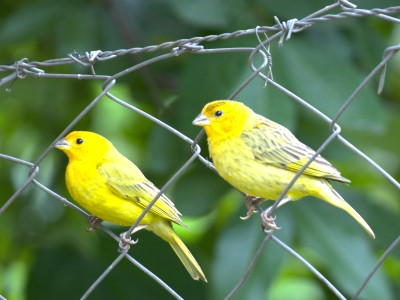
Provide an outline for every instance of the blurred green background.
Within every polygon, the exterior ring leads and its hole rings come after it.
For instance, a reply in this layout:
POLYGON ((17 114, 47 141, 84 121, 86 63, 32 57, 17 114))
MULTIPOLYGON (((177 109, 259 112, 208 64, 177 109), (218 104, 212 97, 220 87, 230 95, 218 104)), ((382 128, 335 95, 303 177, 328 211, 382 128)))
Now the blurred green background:
MULTIPOLYGON (((272 16, 278 16, 282 21, 294 18, 300 19, 333 2, 317 0, 187 1, 178 0, 122 1, 79 0, 3 1, 0 12, 0 64, 9 65, 25 57, 34 61, 65 57, 68 53, 148 46, 174 40, 276 24, 272 16)), ((0 216, 0 294, 8 299, 78 299, 117 256, 117 244, 103 232, 86 233, 86 218, 32 185, 0 216)), ((355 221, 344 212, 312 198, 285 205, 277 211, 278 237, 302 255, 348 297, 354 294, 378 259, 400 232, 400 192, 362 159, 335 140, 323 153, 353 184, 334 186, 375 230, 376 240, 371 240, 355 221)), ((167 192, 183 215, 190 230, 176 228, 206 273, 209 283, 194 282, 166 243, 148 231, 138 233, 139 243, 131 248, 130 254, 164 280, 185 299, 222 299, 242 277, 263 237, 258 214, 245 222, 238 219, 246 213, 241 195, 203 165, 196 161, 167 192)), ((330 21, 317 24, 294 36, 282 46, 272 45, 273 71, 275 80, 331 117, 366 76, 380 62, 384 48, 399 42, 400 27, 389 22, 370 17, 330 21)), ((112 93, 158 118, 192 138, 200 131, 190 123, 206 103, 214 99, 227 98, 250 74, 246 53, 203 54, 187 54, 150 65, 119 79, 112 93)), ((0 92, 0 153, 33 162, 75 117, 101 90, 102 82, 65 79, 25 78, 11 86, 2 86, 0 92)), ((141 116, 105 98, 73 128, 98 132, 111 140, 118 149, 140 167, 149 179, 161 187, 191 155, 190 145, 141 116)), ((383 95, 376 95, 378 76, 363 90, 339 121, 344 136, 377 162, 399 181, 400 177, 400 83, 400 56, 390 60, 383 95)), ((247 282, 233 299, 335 299, 334 295, 300 263, 270 241, 247 282)), ((288 127, 304 142, 316 150, 329 134, 328 125, 284 94, 256 78, 235 98, 246 103, 258 112, 288 127)), ((89 299, 171 299, 170 295, 160 286, 124 259, 95 290, 89 299)), ((400 249, 391 254, 363 292, 361 299, 398 299, 400 292, 400 249)), ((70 199, 64 183, 65 155, 53 150, 40 165, 39 181, 56 192, 70 199)), ((0 158, 0 207, 27 179, 27 168, 0 158)), ((166 52, 129 55, 94 65, 98 74, 111 75, 144 60, 166 52)), ((207 48, 236 47, 254 47, 259 43, 254 35, 202 44, 207 48)), ((58 73, 87 73, 86 69, 76 64, 45 70, 58 73)), ((397 6, 398 1, 357 1, 361 8, 397 6)), ((204 139, 201 144, 204 157, 209 157, 204 139)), ((107 224, 118 234, 126 229, 107 224)))

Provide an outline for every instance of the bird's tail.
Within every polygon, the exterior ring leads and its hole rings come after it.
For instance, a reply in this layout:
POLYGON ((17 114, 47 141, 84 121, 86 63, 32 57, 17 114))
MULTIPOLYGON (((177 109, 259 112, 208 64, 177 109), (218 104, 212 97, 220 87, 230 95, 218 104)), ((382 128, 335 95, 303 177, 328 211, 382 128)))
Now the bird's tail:
POLYGON ((337 207, 342 209, 352 216, 364 229, 372 238, 375 238, 375 234, 365 220, 350 206, 330 184, 326 181, 321 181, 324 185, 323 191, 318 197, 331 204, 337 207))
POLYGON ((194 280, 201 280, 207 283, 207 280, 201 268, 189 250, 183 242, 175 232, 170 224, 166 222, 158 223, 152 230, 163 239, 168 242, 183 264, 186 269, 194 280))

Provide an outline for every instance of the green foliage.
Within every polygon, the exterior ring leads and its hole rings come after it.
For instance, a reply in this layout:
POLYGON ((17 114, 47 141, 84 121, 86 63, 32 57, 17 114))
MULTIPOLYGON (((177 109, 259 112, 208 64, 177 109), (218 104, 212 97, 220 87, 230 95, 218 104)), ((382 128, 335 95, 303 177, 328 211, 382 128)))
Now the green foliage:
MULTIPOLYGON (((98 49, 103 51, 145 46, 186 38, 274 24, 273 16, 278 16, 281 21, 305 16, 333 2, 326 1, 160 1, 62 1, 41 0, 0 3, 0 64, 7 65, 26 57, 31 61, 40 61, 98 49)), ((86 233, 86 218, 34 186, 30 186, 0 217, 0 294, 10 300, 79 298, 117 256, 117 244, 101 231, 86 233)), ((352 296, 382 254, 399 233, 400 223, 399 191, 364 160, 335 140, 322 154, 353 182, 350 186, 337 186, 338 190, 367 221, 375 231, 377 239, 372 241, 347 214, 314 198, 288 204, 276 211, 278 225, 283 227, 276 235, 311 263, 348 297, 352 296)), ((197 160, 166 192, 182 213, 189 229, 176 228, 204 270, 210 283, 205 284, 192 281, 167 244, 147 231, 137 233, 140 242, 132 247, 131 255, 164 280, 185 299, 223 299, 244 275, 263 237, 258 214, 245 222, 238 219, 247 213, 241 195, 197 160)), ((384 49, 399 40, 399 29, 388 22, 370 17, 328 21, 315 25, 285 41, 282 47, 272 44, 273 74, 276 82, 298 95, 332 118, 354 90, 381 59, 384 49)), ((251 74, 248 64, 249 51, 227 53, 186 54, 156 63, 120 78, 111 93, 168 124, 194 140, 200 129, 190 124, 206 102, 229 97, 251 74)), ((94 81, 26 77, 0 89, 0 153, 34 162, 67 125, 101 92, 102 82, 94 81)), ((189 144, 144 117, 104 97, 74 128, 98 132, 112 141, 121 152, 135 162, 159 188, 193 155, 189 144)), ((343 136, 372 158, 399 181, 400 177, 400 144, 398 140, 400 123, 399 56, 390 61, 383 96, 376 95, 378 76, 361 92, 339 120, 343 136)), ((335 299, 334 295, 300 263, 277 245, 269 241, 245 284, 234 299, 335 299)), ((290 128, 300 139, 315 149, 326 139, 330 132, 327 124, 285 94, 256 78, 236 96, 259 113, 290 128)), ((128 261, 123 260, 99 286, 92 295, 92 299, 166 299, 171 298, 164 289, 128 261)), ((400 290, 400 253, 398 249, 391 255, 363 292, 362 299, 395 299, 400 290)), ((40 165, 38 181, 70 200, 64 184, 65 155, 52 150, 40 165)), ((28 168, 0 158, 0 207, 27 179, 28 168)), ((142 61, 162 54, 164 51, 125 56, 94 64, 97 74, 112 75, 142 61)), ((204 43, 204 48, 254 47, 259 44, 256 35, 204 43)), ((88 70, 76 64, 45 69, 54 73, 87 74, 88 70)), ((359 1, 360 8, 397 5, 397 1, 359 1)), ((209 157, 204 138, 201 143, 203 157, 209 157)), ((106 223, 116 234, 126 229, 106 223)))

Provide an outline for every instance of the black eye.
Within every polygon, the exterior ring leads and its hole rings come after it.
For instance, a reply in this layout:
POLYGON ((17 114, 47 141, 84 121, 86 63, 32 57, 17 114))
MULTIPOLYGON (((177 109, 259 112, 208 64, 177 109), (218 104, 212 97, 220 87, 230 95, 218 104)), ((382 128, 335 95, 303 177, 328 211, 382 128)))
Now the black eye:
POLYGON ((217 111, 213 114, 217 117, 219 117, 224 113, 220 110, 217 111))
POLYGON ((83 143, 84 142, 83 139, 79 138, 77 139, 76 140, 76 144, 78 144, 78 145, 83 143))

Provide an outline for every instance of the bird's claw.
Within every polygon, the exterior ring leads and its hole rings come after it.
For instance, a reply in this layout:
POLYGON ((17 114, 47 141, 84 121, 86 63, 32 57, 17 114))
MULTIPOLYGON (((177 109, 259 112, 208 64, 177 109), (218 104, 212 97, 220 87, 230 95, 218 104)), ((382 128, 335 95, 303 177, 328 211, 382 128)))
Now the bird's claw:
POLYGON ((86 231, 89 232, 95 231, 96 229, 100 227, 100 226, 103 221, 103 220, 95 216, 91 215, 88 218, 89 225, 90 226, 86 227, 86 231))
POLYGON ((261 213, 262 224, 262 228, 264 232, 268 234, 273 232, 273 231, 281 229, 281 227, 278 227, 275 222, 276 216, 273 217, 269 215, 269 211, 267 210, 261 213))
POLYGON ((133 245, 137 243, 138 241, 138 239, 134 240, 130 237, 132 236, 126 234, 126 232, 122 233, 121 232, 120 237, 119 246, 120 252, 129 250, 131 245, 133 245))
POLYGON ((248 209, 247 213, 245 217, 240 217, 241 220, 248 220, 251 216, 253 214, 258 212, 257 209, 258 205, 262 202, 264 201, 264 199, 260 197, 256 197, 248 195, 246 195, 245 198, 245 204, 247 209, 248 209))
POLYGON ((250 218, 253 213, 257 213, 258 212, 255 207, 250 207, 252 208, 249 208, 247 212, 245 217, 240 217, 241 220, 248 220, 250 218))

